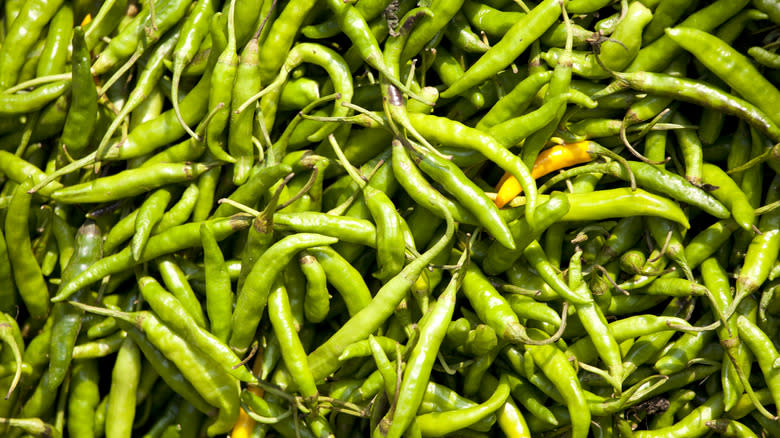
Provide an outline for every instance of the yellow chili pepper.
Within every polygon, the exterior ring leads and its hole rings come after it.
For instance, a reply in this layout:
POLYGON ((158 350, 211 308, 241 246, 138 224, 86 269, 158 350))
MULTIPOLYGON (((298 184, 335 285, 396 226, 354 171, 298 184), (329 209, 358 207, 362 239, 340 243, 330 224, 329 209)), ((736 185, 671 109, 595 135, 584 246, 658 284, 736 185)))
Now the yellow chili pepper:
MULTIPOLYGON (((595 155, 590 152, 591 141, 582 141, 580 142, 558 145, 547 149, 541 152, 538 156, 531 171, 531 176, 535 179, 548 174, 554 171, 567 167, 591 161, 595 155)), ((505 173, 497 185, 496 190, 497 194, 494 203, 500 208, 502 207, 523 191, 518 181, 509 173, 505 173)))
MULTIPOLYGON (((231 438, 249 438, 251 435, 256 424, 256 420, 252 419, 241 407, 238 418, 235 423, 232 431, 230 435, 231 438)), ((253 373, 258 376, 261 373, 262 363, 262 353, 259 351, 253 363, 253 373)), ((263 388, 251 386, 247 390, 260 397, 262 397, 264 393, 263 388)))

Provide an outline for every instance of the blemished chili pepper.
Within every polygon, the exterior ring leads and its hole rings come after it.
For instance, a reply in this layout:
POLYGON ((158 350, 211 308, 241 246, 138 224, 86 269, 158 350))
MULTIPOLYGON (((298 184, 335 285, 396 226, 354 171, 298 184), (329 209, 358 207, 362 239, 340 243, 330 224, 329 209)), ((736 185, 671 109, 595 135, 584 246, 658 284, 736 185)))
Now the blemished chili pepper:
POLYGON ((713 420, 719 417, 723 412, 724 407, 722 394, 715 394, 675 424, 667 427, 656 430, 642 430, 634 431, 634 436, 645 438, 683 436, 689 437, 698 435, 706 432, 710 429, 706 426, 706 422, 713 420))
POLYGON ((715 420, 707 421, 706 426, 725 437, 735 437, 746 438, 757 437, 757 435, 748 427, 742 423, 735 420, 722 418, 715 420))

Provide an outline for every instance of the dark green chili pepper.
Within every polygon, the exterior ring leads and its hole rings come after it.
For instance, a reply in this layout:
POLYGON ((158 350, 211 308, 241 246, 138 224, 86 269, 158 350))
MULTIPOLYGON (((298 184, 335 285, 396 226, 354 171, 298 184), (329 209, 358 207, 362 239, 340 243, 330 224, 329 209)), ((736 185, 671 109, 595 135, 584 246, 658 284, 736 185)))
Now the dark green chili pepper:
MULTIPOLYGON (((56 296, 51 299, 55 301, 61 301, 67 298, 80 289, 101 280, 106 276, 118 273, 129 269, 136 264, 130 253, 130 249, 126 248, 118 253, 105 257, 93 264, 84 272, 63 286, 56 296)), ((200 245, 200 223, 191 223, 172 228, 150 238, 142 257, 138 262, 141 263, 187 248, 195 247, 200 245)), ((229 218, 216 219, 208 222, 218 240, 222 240, 236 231, 248 227, 250 220, 245 216, 237 215, 229 218)))
MULTIPOLYGON (((52 390, 58 387, 63 380, 70 364, 73 351, 82 321, 82 312, 64 303, 56 303, 53 309, 54 321, 50 353, 49 376, 52 390)), ((75 251, 62 274, 63 281, 69 280, 82 272, 101 257, 102 236, 98 227, 93 221, 87 220, 79 229, 76 236, 75 251)), ((87 301, 89 291, 83 290, 74 295, 76 300, 87 301)))
POLYGON ((83 32, 79 26, 73 30, 73 82, 71 94, 72 98, 60 141, 72 154, 80 154, 88 144, 92 132, 95 128, 95 121, 97 117, 97 90, 90 70, 91 60, 83 32))
POLYGON ((68 53, 68 42, 71 38, 71 33, 73 29, 74 17, 73 9, 69 4, 64 4, 51 19, 46 37, 46 42, 36 69, 36 77, 40 77, 58 74, 65 72, 65 66, 68 53))

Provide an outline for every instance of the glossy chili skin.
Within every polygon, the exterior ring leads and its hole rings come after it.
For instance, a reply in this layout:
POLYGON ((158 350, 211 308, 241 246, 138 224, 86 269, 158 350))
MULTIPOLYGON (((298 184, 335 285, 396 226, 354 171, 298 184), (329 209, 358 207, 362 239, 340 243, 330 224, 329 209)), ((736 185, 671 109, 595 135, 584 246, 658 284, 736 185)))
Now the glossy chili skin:
POLYGON ((60 141, 74 154, 78 154, 85 149, 88 143, 96 122, 98 106, 98 96, 94 81, 90 70, 91 60, 82 29, 78 26, 73 33, 73 74, 71 95, 72 99, 60 141))
POLYGON ((6 89, 16 84, 20 70, 25 59, 25 55, 37 41, 44 27, 56 13, 62 4, 62 0, 40 0, 36 1, 25 2, 17 17, 10 26, 0 49, 0 89, 6 89))
POLYGON ((13 271, 16 287, 28 311, 38 326, 42 325, 46 319, 50 309, 48 286, 43 277, 40 266, 33 253, 31 238, 28 220, 31 209, 32 195, 26 192, 31 186, 31 181, 27 180, 16 187, 9 208, 16 214, 7 214, 5 220, 5 236, 8 254, 13 271))
POLYGON ((473 65, 466 72, 464 76, 442 93, 442 98, 448 98, 456 96, 475 85, 490 77, 507 66, 535 40, 548 29, 559 16, 561 9, 560 5, 557 1, 549 0, 541 3, 528 14, 523 17, 510 28, 498 43, 489 50, 473 65))
POLYGON ((748 100, 764 111, 769 118, 776 123, 780 123, 780 112, 773 103, 780 99, 780 91, 774 86, 751 64, 749 60, 718 38, 700 30, 684 27, 677 27, 666 31, 668 36, 699 59, 704 65, 748 100))
POLYGON ((233 313, 232 322, 233 330, 231 334, 229 345, 235 350, 242 353, 247 351, 258 325, 275 277, 290 260, 297 251, 314 246, 326 245, 336 243, 336 239, 330 237, 313 234, 307 234, 303 234, 289 236, 270 247, 255 263, 238 295, 235 309, 233 313))
MULTIPOLYGON (((54 324, 52 331, 52 340, 50 352, 50 362, 49 369, 52 388, 57 388, 64 378, 70 363, 76 341, 82 321, 82 312, 64 303, 58 303, 53 306, 54 324)), ((101 257, 102 241, 102 235, 97 225, 92 220, 88 220, 78 229, 75 245, 75 251, 63 273, 63 279, 69 279, 82 272, 101 257)), ((78 301, 87 301, 88 294, 87 290, 81 290, 74 295, 78 301)))
MULTIPOLYGON (((104 276, 118 273, 130 268, 136 264, 131 255, 130 248, 126 248, 116 254, 104 257, 92 265, 88 269, 66 284, 63 287, 53 299, 57 301, 64 300, 83 287, 101 280, 104 276)), ((137 261, 141 263, 179 250, 200 245, 199 223, 191 223, 174 227, 151 238, 141 258, 137 261)), ((221 240, 235 232, 249 226, 249 219, 245 216, 238 215, 230 218, 216 219, 208 222, 213 228, 217 240, 221 240)))

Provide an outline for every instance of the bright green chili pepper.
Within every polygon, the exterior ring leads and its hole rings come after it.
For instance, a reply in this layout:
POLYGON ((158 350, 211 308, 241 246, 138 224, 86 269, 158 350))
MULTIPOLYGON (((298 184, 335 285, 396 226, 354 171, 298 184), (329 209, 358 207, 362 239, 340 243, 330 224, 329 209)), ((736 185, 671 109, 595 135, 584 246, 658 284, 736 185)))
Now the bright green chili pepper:
POLYGON ((36 0, 22 3, 22 7, 17 18, 13 20, 0 47, 0 89, 4 90, 16 84, 20 71, 25 60, 25 55, 38 40, 44 28, 63 4, 63 0, 36 0))
POLYGON ((5 220, 5 235, 8 253, 10 259, 17 290, 36 325, 42 325, 48 315, 50 308, 48 286, 32 251, 31 237, 28 222, 31 206, 32 195, 26 192, 31 186, 31 181, 27 180, 16 187, 8 209, 15 214, 7 214, 5 220))
POLYGON ((125 338, 113 368, 111 382, 111 387, 108 397, 106 417, 112 419, 106 422, 106 437, 129 437, 132 433, 132 428, 135 417, 136 402, 135 397, 141 371, 141 351, 131 338, 125 338))
POLYGON ((73 9, 69 4, 64 4, 52 18, 47 32, 45 45, 36 69, 36 77, 48 76, 58 74, 65 72, 65 66, 68 53, 68 42, 71 38, 71 34, 73 30, 74 15, 73 9))
POLYGON ((441 98, 450 98, 458 95, 489 78, 512 63, 515 59, 550 27, 557 19, 561 12, 561 4, 554 0, 545 0, 514 24, 498 42, 472 65, 461 78, 441 94, 441 98))
POLYGON ((171 164, 165 163, 144 168, 126 170, 117 174, 101 178, 85 183, 73 185, 59 189, 52 193, 53 199, 59 202, 70 203, 94 203, 107 202, 137 195, 167 184, 190 181, 208 170, 212 166, 200 163, 171 164))
POLYGON ((283 267, 289 262, 297 251, 315 246, 326 245, 336 243, 337 239, 321 235, 301 233, 284 238, 273 245, 256 261, 238 294, 236 305, 232 319, 232 331, 229 344, 233 349, 243 353, 247 350, 259 322, 274 280, 283 267))
POLYGON ((686 50, 690 51, 693 55, 709 69, 733 88, 739 94, 765 112, 768 117, 777 124, 780 124, 780 111, 774 103, 780 99, 780 91, 761 75, 747 58, 716 37, 696 28, 686 27, 684 22, 681 26, 666 30, 667 36, 686 50))

